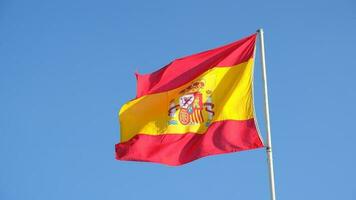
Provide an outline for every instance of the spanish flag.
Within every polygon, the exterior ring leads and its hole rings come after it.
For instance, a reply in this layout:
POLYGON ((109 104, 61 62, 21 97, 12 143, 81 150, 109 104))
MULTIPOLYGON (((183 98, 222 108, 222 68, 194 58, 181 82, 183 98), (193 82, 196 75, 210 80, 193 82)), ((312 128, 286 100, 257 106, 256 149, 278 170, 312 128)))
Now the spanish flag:
POLYGON ((123 160, 153 162, 174 166, 181 165, 206 156, 234 152, 259 148, 264 146, 257 130, 254 118, 253 95, 253 87, 252 82, 253 78, 254 56, 256 33, 243 39, 224 46, 189 56, 177 59, 159 70, 149 74, 136 74, 137 80, 137 97, 123 105, 119 113, 121 140, 116 146, 116 159, 123 160))

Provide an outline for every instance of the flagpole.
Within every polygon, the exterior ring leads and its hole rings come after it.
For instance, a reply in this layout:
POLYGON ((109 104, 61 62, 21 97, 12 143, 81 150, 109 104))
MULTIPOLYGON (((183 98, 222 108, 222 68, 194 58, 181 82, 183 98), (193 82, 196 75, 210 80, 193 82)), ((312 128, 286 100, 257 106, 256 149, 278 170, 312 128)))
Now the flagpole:
POLYGON ((260 40, 261 59, 262 69, 262 74, 264 90, 264 98, 265 118, 267 135, 266 148, 267 156, 269 171, 269 176, 270 190, 271 200, 276 200, 275 189, 274 173, 273 160, 272 146, 271 137, 270 123, 269 108, 268 88, 267 83, 267 78, 266 67, 265 58, 264 37, 263 30, 262 28, 257 30, 260 40))

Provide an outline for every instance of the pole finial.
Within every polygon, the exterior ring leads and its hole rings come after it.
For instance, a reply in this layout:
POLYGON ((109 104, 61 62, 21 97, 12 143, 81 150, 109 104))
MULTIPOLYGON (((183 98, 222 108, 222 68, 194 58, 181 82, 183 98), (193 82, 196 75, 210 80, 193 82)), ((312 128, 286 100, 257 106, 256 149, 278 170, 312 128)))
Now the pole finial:
POLYGON ((259 28, 256 32, 261 33, 263 33, 263 28, 259 28))

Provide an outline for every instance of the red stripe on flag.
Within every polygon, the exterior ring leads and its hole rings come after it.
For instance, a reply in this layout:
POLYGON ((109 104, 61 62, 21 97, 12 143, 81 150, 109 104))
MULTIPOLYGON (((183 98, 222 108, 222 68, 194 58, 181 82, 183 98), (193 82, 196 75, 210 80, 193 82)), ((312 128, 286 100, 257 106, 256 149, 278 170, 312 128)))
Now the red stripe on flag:
POLYGON ((137 93, 136 98, 146 95, 151 94, 168 91, 176 88, 194 79, 208 70, 214 67, 227 67, 237 65, 241 63, 246 62, 253 57, 255 44, 256 34, 252 35, 224 46, 203 52, 174 60, 174 61, 157 71, 149 74, 140 74, 136 73, 137 83, 137 93))
POLYGON ((138 134, 127 142, 116 144, 116 159, 121 160, 152 162, 175 166, 184 164, 203 157, 211 155, 248 150, 263 147, 263 144, 256 129, 254 119, 244 120, 245 121, 230 120, 215 122, 211 124, 207 131, 203 134, 190 133, 182 134, 172 134, 152 135, 138 134))

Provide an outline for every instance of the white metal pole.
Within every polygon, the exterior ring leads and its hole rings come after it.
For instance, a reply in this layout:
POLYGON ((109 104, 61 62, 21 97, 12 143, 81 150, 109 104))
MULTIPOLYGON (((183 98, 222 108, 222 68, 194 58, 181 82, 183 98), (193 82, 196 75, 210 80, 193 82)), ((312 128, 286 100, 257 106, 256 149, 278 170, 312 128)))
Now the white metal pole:
POLYGON ((269 171, 269 180, 270 186, 271 200, 276 200, 275 189, 274 173, 273 160, 272 148, 271 135, 270 125, 269 108, 268 88, 267 81, 266 65, 265 60, 265 55, 264 40, 263 29, 258 29, 260 30, 257 30, 260 40, 261 59, 262 69, 262 74, 264 90, 264 97, 265 117, 267 135, 266 148, 267 156, 269 171))

